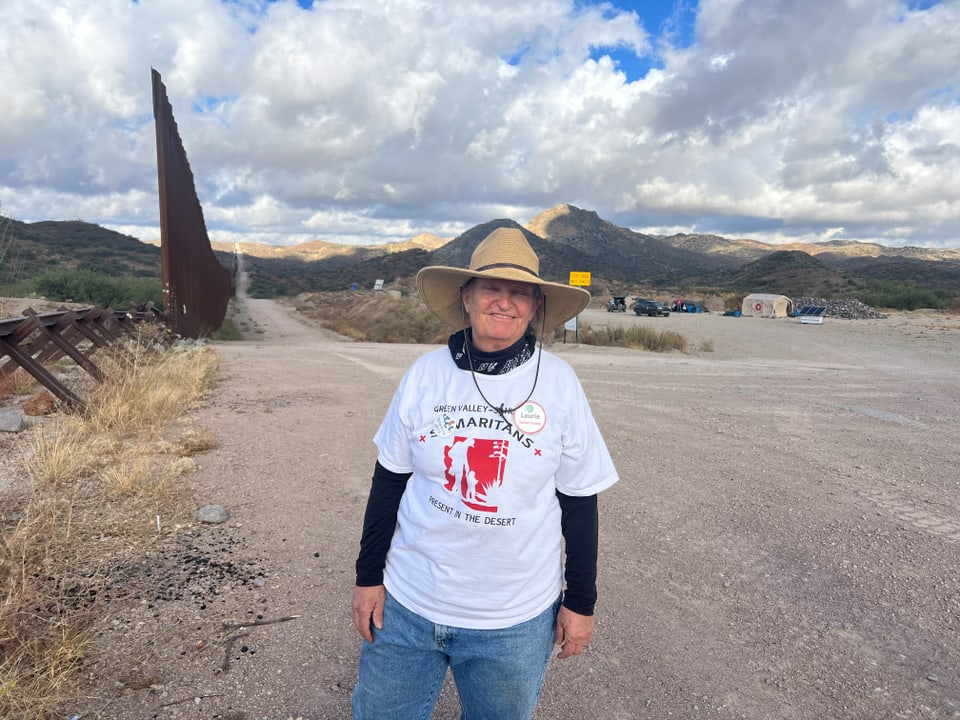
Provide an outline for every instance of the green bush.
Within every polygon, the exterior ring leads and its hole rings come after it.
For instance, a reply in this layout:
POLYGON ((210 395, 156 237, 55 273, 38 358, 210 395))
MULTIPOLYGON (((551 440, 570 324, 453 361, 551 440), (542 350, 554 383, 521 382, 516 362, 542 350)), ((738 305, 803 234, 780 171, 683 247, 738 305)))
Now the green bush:
POLYGON ((867 284, 866 288, 858 294, 860 301, 869 306, 899 310, 915 310, 921 308, 941 309, 949 305, 950 295, 944 291, 920 289, 906 282, 882 281, 874 281, 867 284))
POLYGON ((36 276, 29 281, 30 293, 55 301, 87 303, 106 308, 122 309, 152 301, 156 307, 163 307, 163 298, 161 285, 158 281, 139 278, 114 277, 90 270, 50 269, 36 276))
POLYGON ((244 339, 242 331, 231 317, 226 317, 218 330, 212 335, 213 339, 220 341, 239 341, 244 339))

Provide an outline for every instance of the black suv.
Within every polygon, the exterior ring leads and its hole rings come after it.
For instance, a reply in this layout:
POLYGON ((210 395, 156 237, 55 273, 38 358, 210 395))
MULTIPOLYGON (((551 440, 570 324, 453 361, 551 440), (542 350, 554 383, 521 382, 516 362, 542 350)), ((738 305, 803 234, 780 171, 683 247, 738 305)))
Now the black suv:
POLYGON ((669 315, 669 309, 662 303, 657 301, 641 298, 637 298, 633 305, 633 309, 636 315, 646 315, 651 317, 656 316, 664 316, 669 315))

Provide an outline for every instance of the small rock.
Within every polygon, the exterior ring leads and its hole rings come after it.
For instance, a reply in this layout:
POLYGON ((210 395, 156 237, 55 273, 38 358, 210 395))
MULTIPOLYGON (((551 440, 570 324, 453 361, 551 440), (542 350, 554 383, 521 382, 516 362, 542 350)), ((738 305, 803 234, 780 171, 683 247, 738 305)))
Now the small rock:
POLYGON ((225 523, 230 516, 226 509, 219 505, 213 504, 208 504, 200 509, 197 516, 197 521, 207 523, 216 524, 225 523))
POLYGON ((23 415, 21 409, 16 408, 0 408, 0 432, 5 432, 18 433, 22 431, 23 427, 23 415))

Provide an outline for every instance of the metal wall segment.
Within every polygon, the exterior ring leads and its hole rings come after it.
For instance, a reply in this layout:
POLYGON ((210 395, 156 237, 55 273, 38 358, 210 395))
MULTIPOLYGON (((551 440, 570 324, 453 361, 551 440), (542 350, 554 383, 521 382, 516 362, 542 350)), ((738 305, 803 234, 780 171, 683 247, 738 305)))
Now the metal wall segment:
POLYGON ((168 326, 181 336, 195 338, 209 335, 222 325, 230 298, 235 294, 231 272, 220 263, 211 247, 193 177, 166 92, 158 72, 152 68, 153 103, 156 132, 159 195, 164 313, 168 326))

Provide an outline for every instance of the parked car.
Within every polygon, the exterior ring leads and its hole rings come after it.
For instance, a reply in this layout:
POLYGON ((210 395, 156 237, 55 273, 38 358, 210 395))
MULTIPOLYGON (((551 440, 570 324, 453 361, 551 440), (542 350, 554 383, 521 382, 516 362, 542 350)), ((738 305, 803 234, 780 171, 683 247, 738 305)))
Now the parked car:
POLYGON ((643 298, 638 298, 633 305, 633 309, 636 315, 646 315, 651 317, 656 316, 664 316, 669 315, 669 308, 656 301, 643 298))
POLYGON ((614 296, 607 304, 607 312, 626 312, 626 296, 614 296))

